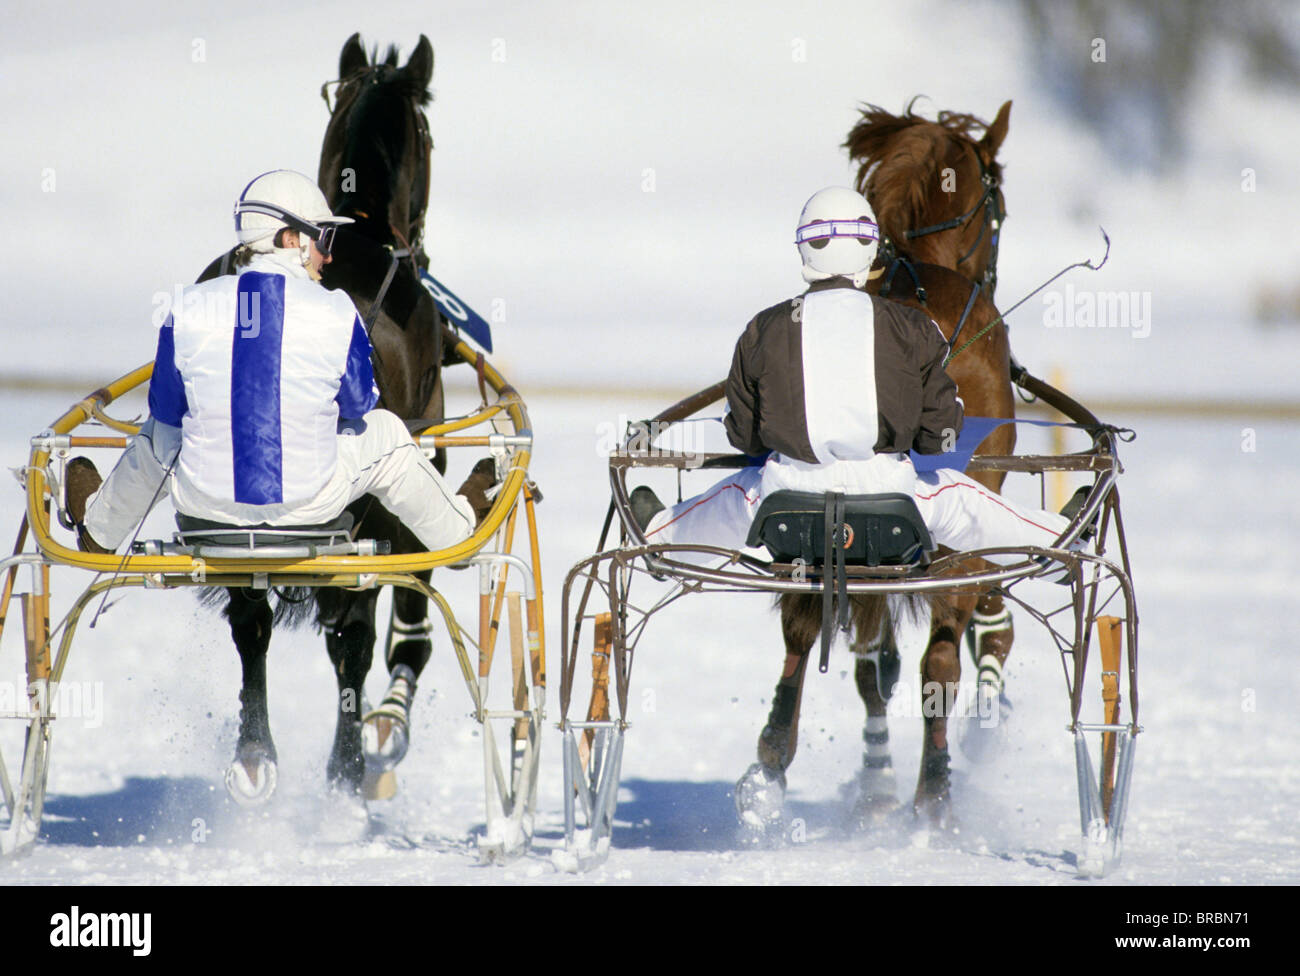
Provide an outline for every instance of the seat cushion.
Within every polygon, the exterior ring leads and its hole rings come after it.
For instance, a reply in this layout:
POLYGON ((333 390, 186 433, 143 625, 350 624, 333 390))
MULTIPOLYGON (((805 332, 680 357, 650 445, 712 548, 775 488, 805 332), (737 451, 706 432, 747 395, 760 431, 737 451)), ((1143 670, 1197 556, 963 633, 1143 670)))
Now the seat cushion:
POLYGON ((345 511, 330 523, 298 526, 291 525, 273 526, 265 524, 247 525, 234 525, 177 513, 176 522, 186 543, 214 546, 235 546, 248 547, 318 544, 343 536, 349 539, 354 522, 352 513, 345 511))
POLYGON ((800 492, 783 490, 765 497, 755 516, 747 541, 750 546, 765 546, 774 559, 780 562, 791 562, 798 559, 811 566, 822 566, 827 560, 826 539, 828 519, 835 522, 835 544, 842 546, 846 564, 859 566, 908 565, 925 562, 934 545, 912 497, 903 493, 843 495, 800 492), (838 499, 842 504, 842 521, 835 521, 833 507, 838 499))

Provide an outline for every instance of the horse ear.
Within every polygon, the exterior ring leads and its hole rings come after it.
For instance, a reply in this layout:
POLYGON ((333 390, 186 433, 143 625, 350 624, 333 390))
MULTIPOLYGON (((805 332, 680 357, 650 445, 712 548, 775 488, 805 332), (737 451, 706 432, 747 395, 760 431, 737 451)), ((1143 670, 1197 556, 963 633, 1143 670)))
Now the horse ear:
POLYGON ((417 81, 421 84, 421 88, 428 88, 432 78, 434 66, 434 54, 432 46, 427 37, 421 33, 420 39, 404 70, 417 81))
POLYGON ((339 68, 339 78, 346 78, 350 75, 368 66, 368 61, 358 33, 353 33, 344 44, 340 55, 339 68))
POLYGON ((987 152, 990 161, 996 158, 999 149, 1009 130, 1009 117, 1012 101, 1008 99, 1000 108, 994 120, 989 126, 980 144, 987 152))

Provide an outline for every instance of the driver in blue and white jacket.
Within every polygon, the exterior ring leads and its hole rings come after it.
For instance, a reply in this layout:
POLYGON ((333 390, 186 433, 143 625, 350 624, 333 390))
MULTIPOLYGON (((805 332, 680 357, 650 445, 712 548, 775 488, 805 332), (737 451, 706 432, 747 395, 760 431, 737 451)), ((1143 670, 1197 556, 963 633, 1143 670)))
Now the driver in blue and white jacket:
POLYGON ((350 297, 319 285, 320 268, 329 261, 334 227, 350 219, 333 216, 319 188, 303 174, 281 169, 261 175, 246 186, 235 207, 239 272, 183 288, 160 330, 148 401, 151 415, 102 486, 91 462, 78 457, 68 467, 68 506, 84 549, 103 552, 119 548, 155 501, 169 493, 178 512, 233 525, 310 525, 330 522, 361 494, 372 493, 432 551, 449 547, 469 537, 489 505, 484 493, 493 480, 480 466, 457 494, 451 491, 394 413, 378 410, 369 339, 350 297))

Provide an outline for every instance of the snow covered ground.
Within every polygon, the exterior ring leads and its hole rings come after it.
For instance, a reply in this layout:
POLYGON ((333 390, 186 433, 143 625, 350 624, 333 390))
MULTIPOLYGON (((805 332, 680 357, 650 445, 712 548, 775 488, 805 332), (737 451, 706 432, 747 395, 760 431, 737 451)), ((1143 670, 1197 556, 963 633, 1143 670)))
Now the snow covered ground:
MULTIPOLYGON (((1060 667, 1047 639, 1022 618, 1008 679, 1015 710, 1005 750, 992 765, 973 766, 955 753, 955 797, 963 828, 955 839, 928 838, 904 812, 871 833, 846 834, 842 793, 859 763, 861 718, 846 651, 838 649, 830 673, 808 680, 799 756, 790 774, 789 813, 803 820, 807 840, 773 852, 737 848, 730 787, 750 761, 782 655, 776 617, 762 597, 697 597, 656 619, 637 660, 614 854, 588 877, 558 874, 548 860, 562 833, 559 732, 545 730, 537 850, 502 870, 477 867, 471 837, 483 824, 480 743, 445 639, 420 688, 412 752, 401 768, 402 791, 393 802, 376 806, 376 834, 367 844, 332 846, 315 836, 332 719, 334 681, 320 639, 308 631, 277 633, 269 657, 272 725, 282 759, 280 791, 266 813, 248 817, 228 803, 219 778, 234 746, 239 664, 221 621, 187 594, 126 591, 81 638, 65 679, 83 692, 82 714, 57 724, 44 840, 29 857, 0 866, 7 883, 291 883, 406 882, 591 884, 608 882, 957 883, 1061 884, 1071 882, 1079 835, 1067 702, 1060 667)), ((1105 884, 1267 884, 1300 882, 1300 837, 1293 814, 1300 797, 1291 715, 1300 680, 1285 653, 1287 608, 1296 606, 1285 571, 1300 542, 1289 486, 1300 473, 1300 446, 1293 428, 1259 424, 1256 452, 1242 452, 1238 423, 1202 424, 1194 435, 1176 422, 1114 417, 1138 429, 1122 484, 1141 612, 1141 724, 1124 864, 1105 884)), ((547 584, 553 720, 558 706, 558 597, 563 571, 593 548, 606 501, 596 443, 620 412, 647 414, 660 404, 544 396, 529 403, 539 436, 535 473, 547 496, 539 512, 547 584)), ((894 700, 891 724, 901 800, 909 798, 921 742, 914 676, 922 645, 913 638, 904 647, 904 688, 894 700)), ((4 396, 0 402, 15 431, 40 429, 69 398, 4 396)), ((452 601, 472 617, 470 581, 443 573, 452 601)), ((55 571, 55 614, 71 600, 77 573, 55 571)), ((0 497, 0 525, 16 525, 21 508, 16 487, 0 497)), ((2 680, 21 681, 21 652, 9 635, 2 680)), ((23 439, 9 435, 0 446, 7 457, 22 456, 23 439)), ((143 535, 167 532, 168 513, 158 514, 143 535)), ((378 671, 368 685, 373 698, 384 686, 378 671)), ((16 729, 0 740, 13 756, 16 729)))

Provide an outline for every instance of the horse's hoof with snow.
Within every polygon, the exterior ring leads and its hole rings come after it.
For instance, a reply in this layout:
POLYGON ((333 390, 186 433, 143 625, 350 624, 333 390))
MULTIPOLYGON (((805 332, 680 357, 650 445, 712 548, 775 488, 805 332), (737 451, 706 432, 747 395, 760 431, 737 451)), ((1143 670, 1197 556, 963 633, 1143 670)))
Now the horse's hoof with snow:
POLYGON ((961 751, 973 762, 986 762, 1001 751, 1008 737, 1007 732, 1012 713, 1012 706, 1004 691, 1004 685, 1000 666, 994 656, 986 655, 981 661, 974 705, 976 714, 969 718, 960 740, 961 751))
POLYGON ((957 833, 958 825, 952 806, 950 791, 950 760, 947 748, 927 750, 922 759, 922 768, 913 805, 914 812, 918 818, 926 821, 930 827, 947 832, 957 833))
POLYGON ((249 807, 258 806, 268 801, 276 788, 278 776, 275 757, 262 749, 241 750, 228 768, 225 777, 225 784, 230 797, 239 805, 249 807))
POLYGON ((360 792, 337 784, 326 791, 322 804, 322 813, 318 834, 319 839, 327 843, 345 844, 358 842, 367 839, 370 833, 370 820, 365 801, 360 792))
POLYGON ((409 748, 410 708, 415 686, 413 670, 405 665, 399 665, 393 670, 388 691, 380 706, 363 715, 362 730, 362 745, 368 772, 376 775, 393 768, 404 758, 409 748))
POLYGON ((786 782, 784 772, 754 762, 736 784, 734 796, 742 839, 750 843, 769 843, 783 834, 783 813, 786 782))
POLYGON ((852 809, 852 822, 857 829, 865 829, 879 823, 899 808, 901 804, 897 796, 897 785, 893 769, 887 766, 882 768, 863 767, 858 776, 858 793, 852 809))

